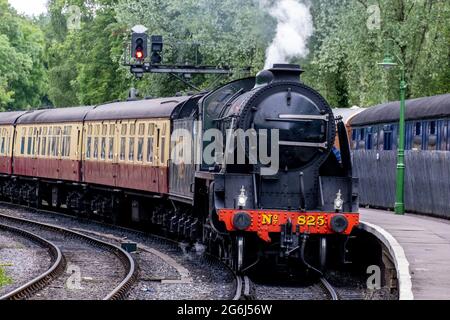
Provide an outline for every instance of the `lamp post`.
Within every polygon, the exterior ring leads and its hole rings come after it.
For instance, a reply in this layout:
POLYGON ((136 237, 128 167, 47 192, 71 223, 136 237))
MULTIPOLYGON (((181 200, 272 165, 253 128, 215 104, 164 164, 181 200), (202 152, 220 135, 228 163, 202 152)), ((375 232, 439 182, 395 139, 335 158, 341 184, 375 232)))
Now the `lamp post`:
MULTIPOLYGON (((405 215, 404 189, 405 165, 405 150, 405 99, 407 84, 405 80, 405 67, 403 61, 399 57, 395 55, 396 60, 400 63, 401 70, 400 93, 400 109, 399 132, 397 164, 396 183, 396 192, 395 213, 401 215, 405 215)), ((392 55, 386 54, 384 58, 383 62, 377 64, 388 70, 399 65, 391 56, 392 55)))

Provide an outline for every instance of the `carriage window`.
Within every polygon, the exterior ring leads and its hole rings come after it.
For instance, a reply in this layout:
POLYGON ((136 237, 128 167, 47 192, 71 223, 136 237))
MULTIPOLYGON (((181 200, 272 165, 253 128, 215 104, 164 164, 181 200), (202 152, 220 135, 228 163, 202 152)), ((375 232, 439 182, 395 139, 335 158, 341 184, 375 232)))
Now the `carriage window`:
POLYGON ((56 154, 56 138, 57 137, 53 136, 51 138, 51 150, 50 154, 51 156, 55 156, 56 154))
POLYGON ((45 136, 42 137, 41 152, 40 150, 41 156, 45 156, 45 153, 47 141, 47 137, 45 136))
POLYGON ((98 159, 98 150, 99 144, 98 137, 95 137, 94 140, 94 146, 93 157, 94 159, 98 159))
POLYGON ((161 156, 160 158, 161 164, 165 164, 166 162, 166 135, 167 125, 168 124, 164 123, 162 128, 161 135, 161 146, 160 150, 161 156))
POLYGON ((48 128, 46 127, 44 127, 43 130, 43 134, 41 150, 41 155, 44 156, 46 155, 47 142, 48 140, 47 136, 48 132, 48 128))
POLYGON ((59 156, 60 154, 60 147, 61 133, 61 129, 62 128, 58 127, 56 129, 56 136, 55 138, 56 142, 54 154, 55 156, 59 156))
POLYGON ((71 126, 65 126, 63 130, 62 145, 62 156, 65 157, 69 157, 70 153, 70 142, 71 136, 70 138, 71 130, 71 126))
POLYGON ((121 130, 121 135, 126 135, 127 133, 127 124, 123 124, 121 130))
POLYGON ((367 150, 371 150, 372 148, 372 128, 370 127, 368 128, 367 129, 366 144, 366 148, 367 150))
POLYGON ((135 135, 136 127, 136 125, 135 124, 131 124, 130 127, 130 135, 135 135))
POLYGON ((415 134, 416 136, 421 134, 421 123, 419 122, 418 121, 415 125, 415 134))
POLYGON ((42 134, 42 128, 40 128, 38 132, 37 147, 37 155, 39 155, 41 151, 42 134))
POLYGON ((5 154, 5 146, 6 138, 4 137, 1 138, 1 143, 0 152, 1 154, 5 154))
POLYGON ((441 138, 441 150, 448 150, 447 146, 448 142, 448 123, 447 121, 443 121, 441 131, 442 129, 441 138))
POLYGON ((112 160, 114 156, 114 138, 110 137, 109 140, 109 151, 108 156, 109 160, 112 160))
POLYGON ((51 145, 53 140, 52 133, 53 131, 52 127, 50 127, 48 133, 48 143, 47 150, 46 154, 49 156, 51 156, 51 145))
MULTIPOLYGON (((34 129, 30 129, 31 135, 32 136, 31 143, 30 142, 31 146, 30 154, 33 155, 35 154, 35 148, 36 138, 37 130, 35 127, 34 129)), ((29 148, 30 150, 30 147, 29 148)))
POLYGON ((124 137, 121 138, 120 155, 120 160, 125 160, 125 154, 126 150, 125 152, 126 146, 126 138, 124 137))
POLYGON ((45 156, 46 147, 47 143, 47 127, 44 127, 42 131, 42 140, 41 147, 40 152, 39 150, 41 156, 45 156))
POLYGON ((147 140, 147 162, 152 163, 153 161, 153 137, 149 137, 147 140))
POLYGON ((38 129, 35 127, 33 131, 33 135, 32 150, 32 154, 35 155, 36 151, 36 142, 38 135, 38 129))
POLYGON ((4 148, 5 140, 4 133, 4 129, 3 129, 1 130, 0 131, 0 155, 3 155, 4 153, 4 148))
POLYGON ((422 123, 420 122, 416 122, 415 125, 413 141, 412 149, 415 150, 421 150, 422 148, 422 123))
POLYGON ((165 149, 165 145, 166 139, 167 138, 163 137, 161 139, 161 163, 164 164, 165 164, 166 159, 165 158, 166 154, 165 149))
POLYGON ((109 135, 113 136, 114 134, 115 136, 115 124, 111 124, 110 126, 109 135))
POLYGON ((148 134, 149 136, 153 136, 154 134, 154 129, 155 125, 152 123, 150 123, 148 127, 148 134))
POLYGON ((137 160, 141 162, 143 161, 143 152, 144 138, 140 137, 138 140, 138 147, 137 156, 137 160))
POLYGON ((28 137, 27 148, 27 154, 30 155, 31 155, 32 147, 32 137, 30 136, 28 137))
POLYGON ((428 150, 437 150, 438 144, 437 146, 438 139, 436 138, 438 138, 436 134, 437 130, 437 125, 436 121, 430 121, 429 124, 429 128, 428 133, 429 131, 428 140, 428 150))
POLYGON ((66 147, 67 149, 66 142, 66 138, 64 135, 62 138, 62 143, 61 141, 62 147, 61 145, 62 152, 61 150, 62 156, 65 156, 66 152, 66 147))
POLYGON ((71 136, 69 135, 67 136, 66 137, 66 151, 65 156, 68 157, 70 156, 71 144, 71 136))
POLYGON ((11 139, 8 135, 6 145, 6 154, 10 154, 11 139))
POLYGON ((7 134, 6 129, 2 129, 1 133, 0 131, 1 141, 0 150, 0 154, 4 155, 8 154, 8 151, 6 145, 6 138, 7 134))
POLYGON ((104 137, 102 137, 101 142, 101 158, 103 161, 106 157, 106 138, 104 137))
POLYGON ((86 154, 86 159, 89 159, 91 156, 91 152, 92 138, 90 137, 87 138, 86 154))
POLYGON ((353 129, 352 132, 351 147, 352 149, 356 149, 356 141, 357 133, 356 129, 353 129))
POLYGON ((393 137, 392 136, 392 126, 388 125, 386 125, 385 127, 384 125, 384 129, 383 146, 383 150, 392 150, 392 141, 393 137))
POLYGON ((103 125, 102 126, 102 135, 105 136, 106 136, 107 132, 107 125, 105 124, 103 125))
POLYGON ((430 133, 431 135, 435 135, 436 133, 436 121, 431 121, 430 124, 430 133))
POLYGON ((375 127, 373 131, 373 149, 377 150, 378 148, 379 135, 378 131, 378 127, 375 127))
POLYGON ((134 159, 134 148, 135 140, 134 138, 130 138, 129 141, 129 158, 128 156, 129 161, 133 161, 134 159))
POLYGON ((364 149, 366 148, 365 133, 365 128, 359 128, 361 129, 357 129, 357 137, 355 149, 364 149))
POLYGON ((140 136, 144 135, 145 128, 145 124, 139 124, 139 129, 138 133, 140 136))

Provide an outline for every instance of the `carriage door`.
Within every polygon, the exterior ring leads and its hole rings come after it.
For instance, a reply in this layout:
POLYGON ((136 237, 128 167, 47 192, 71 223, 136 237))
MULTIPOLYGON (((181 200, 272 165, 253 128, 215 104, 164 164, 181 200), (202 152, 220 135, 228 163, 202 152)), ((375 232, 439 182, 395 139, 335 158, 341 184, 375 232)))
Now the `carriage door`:
POLYGON ((33 130, 32 150, 32 167, 33 165, 32 172, 33 176, 38 176, 38 154, 40 146, 40 139, 41 141, 40 135, 41 137, 40 131, 41 129, 34 127, 33 130))
POLYGON ((61 127, 56 127, 55 148, 55 153, 57 161, 57 175, 58 179, 63 179, 64 171, 62 156, 63 154, 62 146, 63 132, 63 128, 61 127))
POLYGON ((111 161, 111 172, 113 181, 113 185, 117 187, 118 186, 119 164, 120 148, 121 138, 120 140, 121 134, 121 121, 110 122, 109 130, 108 151, 108 161, 111 161))

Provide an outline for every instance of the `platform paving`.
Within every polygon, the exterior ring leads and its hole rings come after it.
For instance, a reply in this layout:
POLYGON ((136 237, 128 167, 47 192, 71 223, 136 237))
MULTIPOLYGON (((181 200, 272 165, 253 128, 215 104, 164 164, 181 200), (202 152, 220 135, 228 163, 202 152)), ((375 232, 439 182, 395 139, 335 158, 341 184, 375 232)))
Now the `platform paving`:
POLYGON ((382 228, 393 236, 403 248, 404 252, 409 263, 414 299, 421 300, 431 299, 446 300, 450 300, 450 221, 442 219, 428 217, 412 214, 407 214, 403 216, 396 215, 392 212, 372 209, 361 209, 361 221, 376 225, 382 228))

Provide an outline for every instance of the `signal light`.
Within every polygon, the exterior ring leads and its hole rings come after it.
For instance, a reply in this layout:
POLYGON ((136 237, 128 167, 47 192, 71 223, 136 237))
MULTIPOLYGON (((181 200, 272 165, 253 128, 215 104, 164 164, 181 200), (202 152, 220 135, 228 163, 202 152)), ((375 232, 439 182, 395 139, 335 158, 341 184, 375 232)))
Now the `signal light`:
POLYGON ((143 54, 142 49, 137 49, 136 51, 135 58, 139 60, 142 60, 144 56, 144 52, 143 54))
POLYGON ((164 43, 163 41, 163 37, 159 35, 153 35, 151 38, 151 49, 152 55, 151 60, 152 64, 160 64, 162 61, 161 53, 163 50, 164 43))
POLYGON ((132 57, 141 62, 147 57, 147 34, 143 33, 133 33, 132 36, 132 57))

